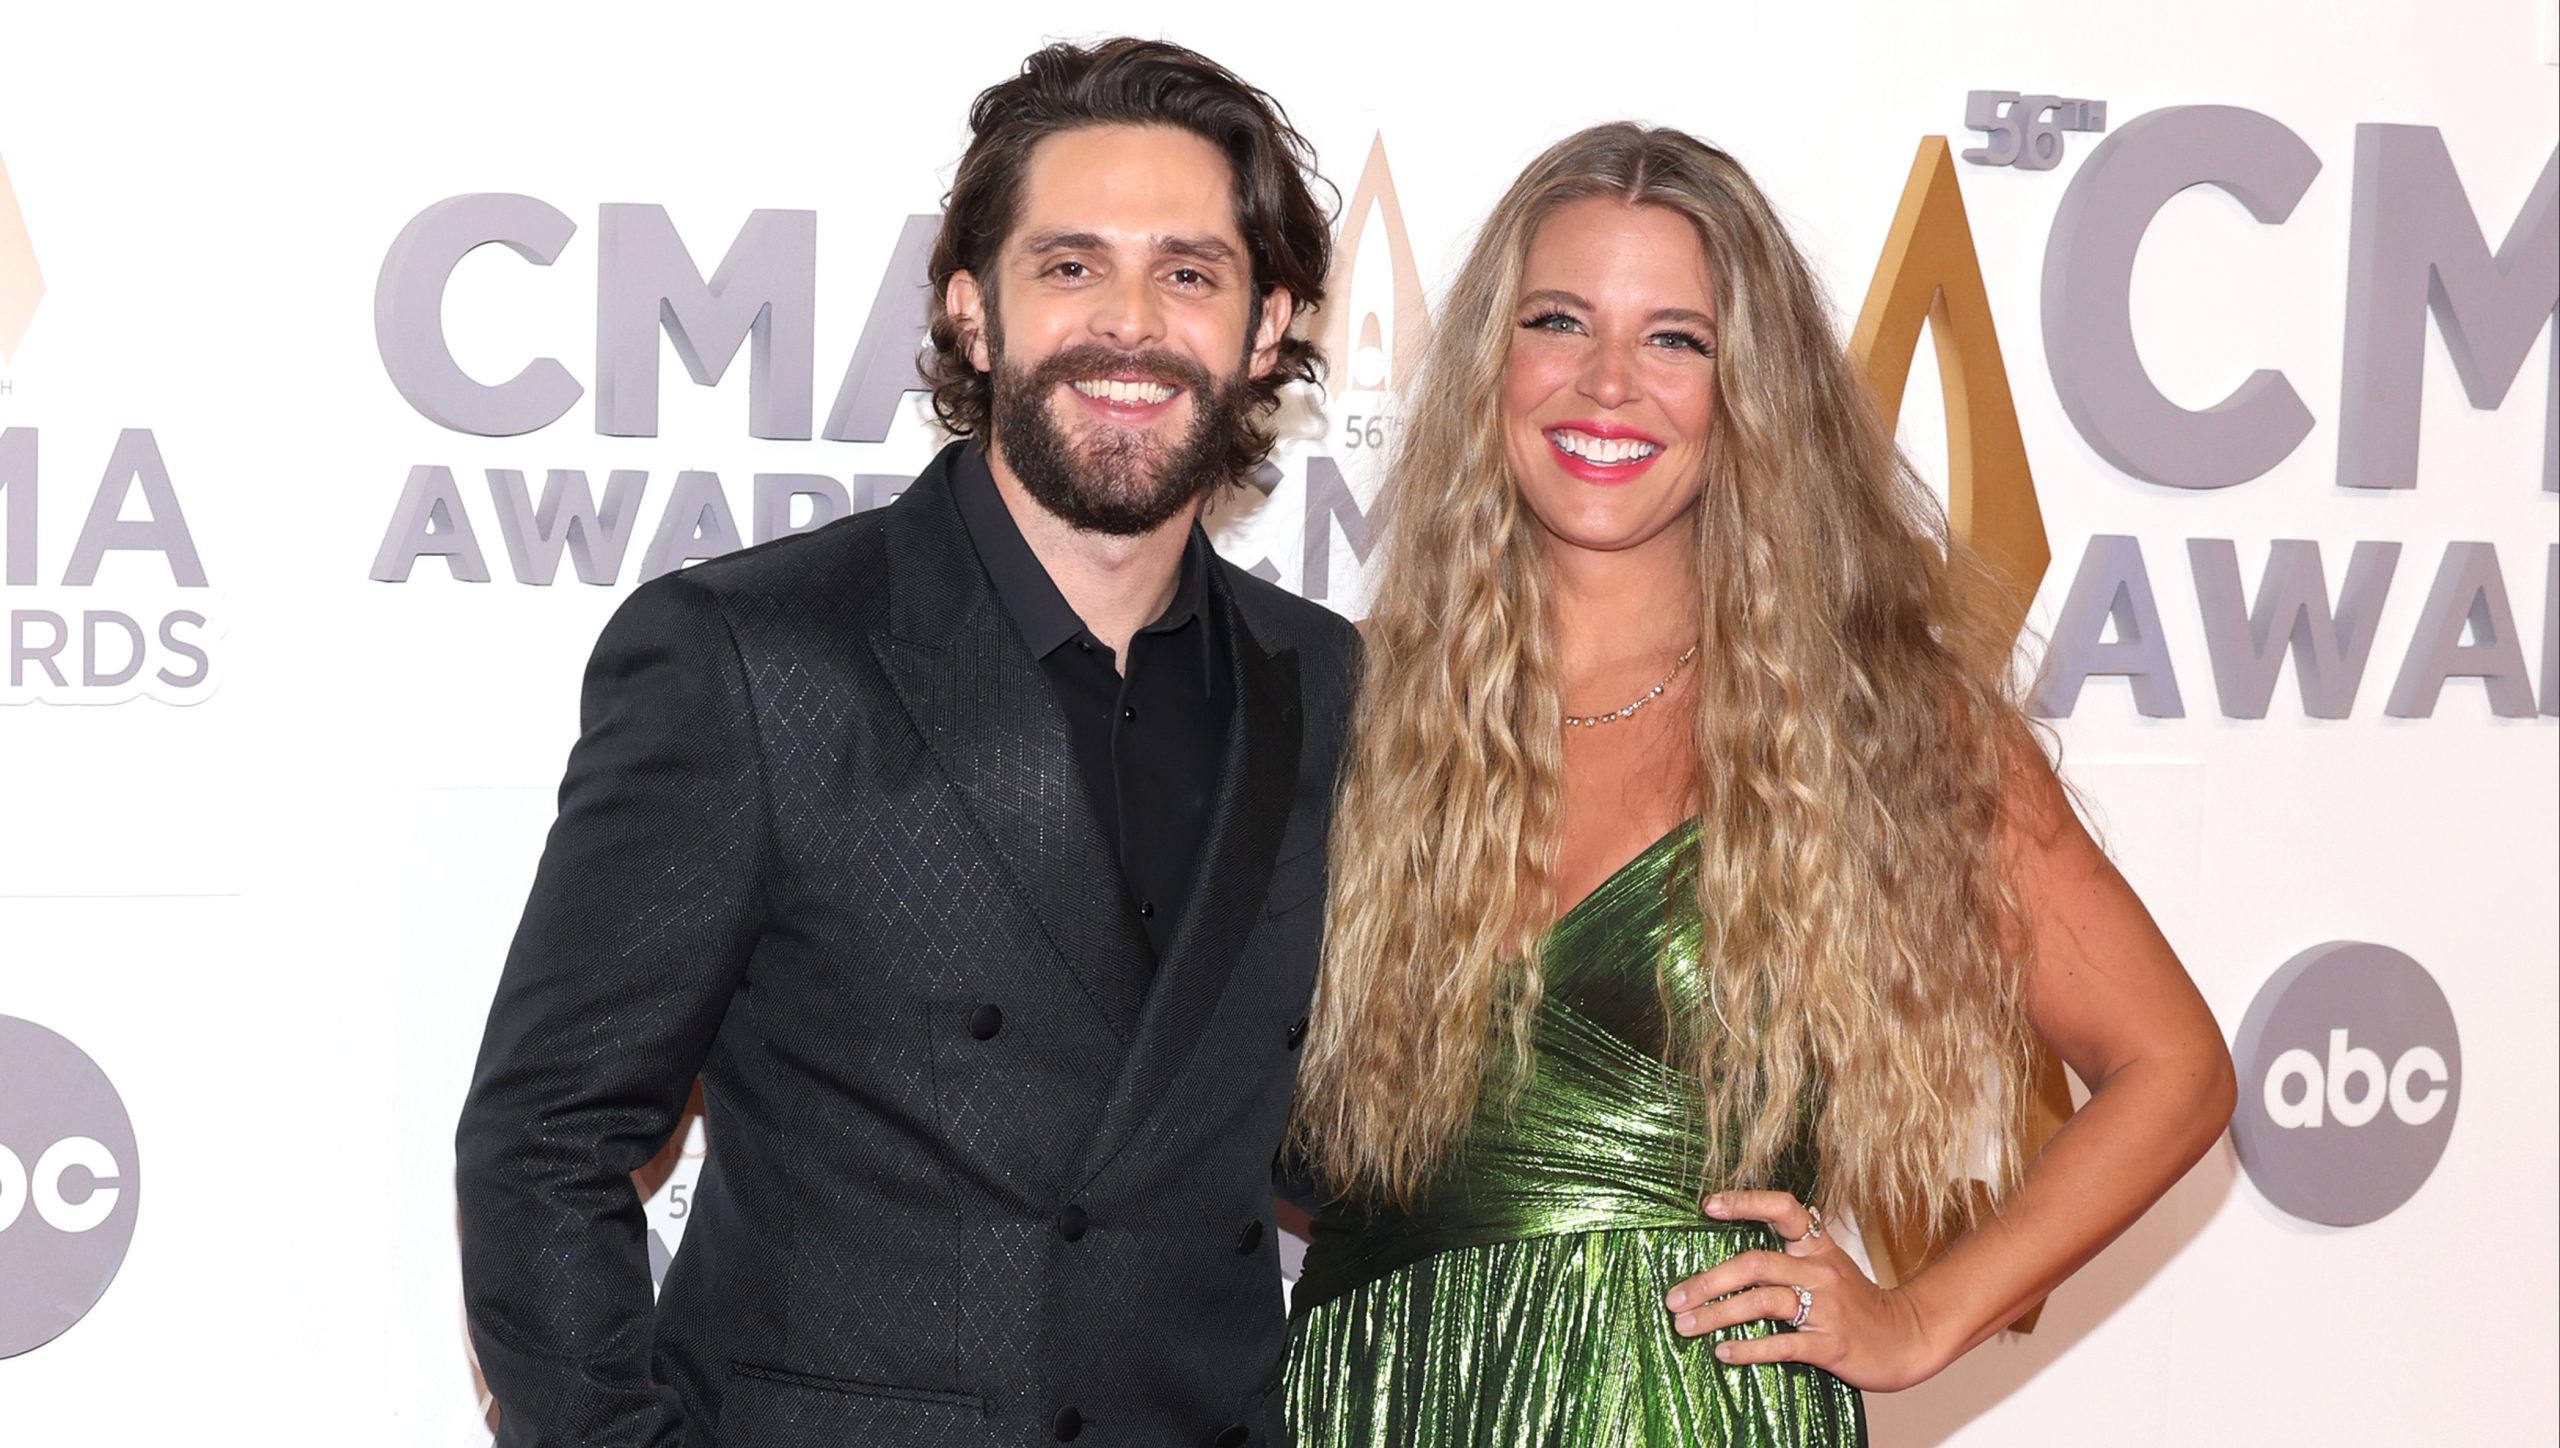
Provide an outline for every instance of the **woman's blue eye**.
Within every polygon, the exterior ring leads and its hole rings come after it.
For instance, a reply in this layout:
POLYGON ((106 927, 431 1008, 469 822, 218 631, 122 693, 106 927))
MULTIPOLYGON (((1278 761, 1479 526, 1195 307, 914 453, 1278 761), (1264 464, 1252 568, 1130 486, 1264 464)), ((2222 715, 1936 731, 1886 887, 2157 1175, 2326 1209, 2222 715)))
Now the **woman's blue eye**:
POLYGON ((1658 344, 1691 350, 1703 357, 1713 358, 1717 353, 1713 342, 1689 333, 1675 331, 1655 334, 1654 341, 1658 344))
POLYGON ((1577 329, 1579 324, 1575 319, 1561 312, 1551 312, 1538 315, 1523 321, 1521 325, 1524 330, 1536 330, 1559 332, 1577 329))

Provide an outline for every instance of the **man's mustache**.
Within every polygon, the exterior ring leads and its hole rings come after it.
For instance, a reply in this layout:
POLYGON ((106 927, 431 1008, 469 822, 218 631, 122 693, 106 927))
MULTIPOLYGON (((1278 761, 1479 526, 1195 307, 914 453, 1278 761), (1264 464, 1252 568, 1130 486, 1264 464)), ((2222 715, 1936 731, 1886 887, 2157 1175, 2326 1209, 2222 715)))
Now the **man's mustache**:
POLYGON ((1127 350, 1089 343, 1069 347, 1042 360, 1030 371, 1029 380, 1042 387, 1089 378, 1140 378, 1206 394, 1216 382, 1206 368, 1190 358, 1159 349, 1127 350))

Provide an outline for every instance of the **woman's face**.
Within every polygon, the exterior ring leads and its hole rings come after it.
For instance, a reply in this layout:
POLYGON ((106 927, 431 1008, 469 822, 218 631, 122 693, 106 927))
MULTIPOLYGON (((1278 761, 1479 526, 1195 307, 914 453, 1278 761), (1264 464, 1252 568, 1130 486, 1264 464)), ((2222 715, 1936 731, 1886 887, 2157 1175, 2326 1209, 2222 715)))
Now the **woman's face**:
POLYGON ((1547 216, 1531 237, 1500 400, 1500 423, 1512 472, 1531 511, 1554 545, 1615 554, 1674 537, 1698 499, 1716 411, 1716 310, 1708 260, 1692 224, 1677 212, 1600 197, 1571 202, 1547 216))

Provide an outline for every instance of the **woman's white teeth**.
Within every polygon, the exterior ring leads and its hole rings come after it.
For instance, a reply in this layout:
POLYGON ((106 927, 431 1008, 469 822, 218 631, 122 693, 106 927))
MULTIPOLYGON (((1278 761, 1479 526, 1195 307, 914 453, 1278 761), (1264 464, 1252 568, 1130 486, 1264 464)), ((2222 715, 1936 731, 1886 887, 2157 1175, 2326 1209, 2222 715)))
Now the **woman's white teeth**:
POLYGON ((1549 433, 1550 438, 1560 450, 1589 461, 1605 464, 1625 463, 1649 457, 1660 450, 1658 444, 1633 438, 1602 438, 1562 429, 1549 433))
POLYGON ((1127 381, 1094 379, 1073 381, 1070 385, 1081 394, 1090 398, 1115 403, 1153 405, 1169 399, 1176 389, 1169 385, 1147 381, 1127 381))

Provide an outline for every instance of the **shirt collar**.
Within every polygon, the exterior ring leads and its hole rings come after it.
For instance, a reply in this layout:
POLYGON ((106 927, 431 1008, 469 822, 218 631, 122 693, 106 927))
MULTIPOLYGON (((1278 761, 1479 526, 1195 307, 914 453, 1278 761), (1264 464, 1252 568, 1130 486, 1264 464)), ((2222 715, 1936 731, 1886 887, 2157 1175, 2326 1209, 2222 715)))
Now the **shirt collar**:
MULTIPOLYGON (((1086 626, 1059 590, 1021 532, 996 485, 983 445, 973 441, 962 453, 953 475, 954 496, 975 550, 1001 602, 1036 659, 1043 658, 1087 632, 1086 626)), ((1209 563, 1213 551, 1197 521, 1193 522, 1177 572, 1175 591, 1165 610, 1141 633, 1170 632, 1206 615, 1209 563)), ((1212 658, 1206 626, 1201 631, 1204 663, 1212 658)))

